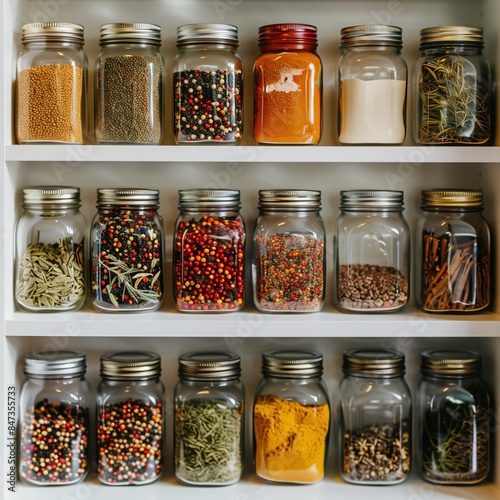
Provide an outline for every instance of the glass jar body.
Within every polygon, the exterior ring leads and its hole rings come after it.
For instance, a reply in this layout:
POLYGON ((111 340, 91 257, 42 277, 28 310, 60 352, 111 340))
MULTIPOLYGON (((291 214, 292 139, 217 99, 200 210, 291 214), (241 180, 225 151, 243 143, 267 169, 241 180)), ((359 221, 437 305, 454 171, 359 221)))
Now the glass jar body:
POLYGON ((159 478, 162 471, 164 435, 164 387, 160 379, 140 380, 113 380, 103 379, 97 389, 96 421, 97 433, 97 470, 99 481, 109 485, 139 485, 151 483, 159 478), (136 448, 145 449, 139 457, 136 448), (114 446, 121 442, 124 446, 114 446))
POLYGON ((259 311, 276 313, 283 312, 313 312, 322 310, 324 302, 326 271, 325 230, 323 221, 318 212, 283 211, 267 211, 260 214, 256 222, 254 234, 254 250, 252 271, 254 298, 254 302, 259 311))
POLYGON ((320 142, 322 131, 322 62, 315 50, 289 49, 284 46, 282 50, 273 50, 263 51, 257 58, 254 64, 254 139, 259 144, 289 144, 316 145, 320 142))
POLYGON ((89 385, 84 377, 39 378, 28 376, 23 385, 20 396, 20 447, 19 474, 23 481, 33 485, 48 486, 73 484, 83 480, 87 475, 89 468, 88 444, 89 434, 89 385))
POLYGON ((160 144, 163 136, 164 118, 164 63, 158 46, 150 44, 139 43, 115 43, 103 46, 95 64, 95 107, 95 134, 97 143, 160 144))
POLYGON ((420 309, 429 312, 471 312, 483 310, 489 306, 490 300, 490 233, 487 221, 483 217, 481 210, 452 209, 435 207, 423 211, 417 222, 416 231, 416 281, 417 299, 420 309))
POLYGON ((337 222, 336 235, 336 295, 337 307, 344 312, 395 312, 401 310, 409 301, 410 240, 410 231, 401 211, 358 211, 342 212, 337 222))
POLYGON ((339 80, 339 144, 403 144, 406 133, 407 64, 401 56, 399 47, 368 45, 357 47, 348 47, 343 49, 339 64, 338 76, 339 80))
POLYGON ((261 381, 256 391, 253 413, 254 438, 256 473, 261 479, 272 482, 279 482, 305 484, 315 483, 323 479, 329 433, 330 417, 330 406, 326 387, 321 377, 307 378, 281 378, 266 375, 261 381))
POLYGON ((16 224, 15 300, 18 307, 24 310, 35 312, 47 312, 76 310, 81 308, 85 301, 86 293, 86 220, 78 209, 45 208, 41 209, 26 208, 16 224))
POLYGON ((374 378, 350 375, 345 375, 340 384, 340 417, 342 478, 351 483, 379 485, 400 483, 409 477, 411 461, 411 398, 409 389, 403 377, 385 378, 374 378))
POLYGON ((71 143, 82 144, 85 138, 87 123, 86 109, 87 59, 80 43, 45 41, 23 43, 23 49, 18 58, 17 67, 17 118, 16 122, 17 139, 20 144, 29 143, 71 143))
POLYGON ((489 62, 483 55, 481 48, 450 44, 423 50, 416 64, 414 87, 415 105, 414 139, 417 144, 445 145, 450 144, 487 144, 492 137, 493 87, 493 78, 489 62))
POLYGON ((174 139, 176 143, 217 143, 238 144, 243 134, 243 64, 235 46, 224 44, 193 43, 179 48, 173 64, 173 94, 174 106, 173 121, 174 139))
POLYGON ((243 470, 244 420, 244 401, 243 386, 239 380, 224 381, 206 380, 185 380, 181 379, 175 389, 174 455, 175 473, 178 480, 185 484, 204 486, 219 486, 233 484, 240 480, 243 470))

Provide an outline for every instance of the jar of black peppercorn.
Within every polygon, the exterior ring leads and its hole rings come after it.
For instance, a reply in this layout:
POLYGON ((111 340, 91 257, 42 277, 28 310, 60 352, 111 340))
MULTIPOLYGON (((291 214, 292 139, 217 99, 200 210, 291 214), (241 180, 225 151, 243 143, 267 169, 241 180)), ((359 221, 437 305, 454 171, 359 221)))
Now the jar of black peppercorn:
POLYGON ((109 485, 141 485, 151 483, 160 477, 162 470, 164 434, 164 386, 160 379, 161 371, 161 359, 157 354, 145 352, 118 352, 101 356, 101 381, 97 390, 97 453, 98 457, 97 470, 99 481, 109 485))
POLYGON ((178 310, 184 312, 228 312, 240 310, 244 303, 245 240, 246 235, 244 222, 240 214, 240 192, 236 190, 210 189, 179 190, 179 214, 175 227, 173 258, 174 270, 174 299, 178 310))
POLYGON ((243 470, 244 404, 243 387, 240 381, 240 357, 234 353, 216 352, 200 352, 182 355, 179 359, 179 381, 175 389, 175 417, 174 428, 175 452, 174 456, 176 477, 183 483, 191 485, 215 486, 228 485, 240 480, 243 470))
POLYGON ((260 190, 259 195, 259 216, 256 222, 254 236, 254 250, 252 271, 253 279, 254 301, 257 308, 262 312, 311 312, 320 311, 324 303, 326 269, 325 230, 323 221, 320 215, 321 205, 321 195, 320 191, 294 190, 260 190))
POLYGON ((419 416, 418 420, 420 469, 422 477, 429 482, 440 484, 474 484, 482 481, 487 477, 490 467, 490 443, 492 424, 489 390, 481 378, 481 355, 475 352, 452 350, 438 350, 421 353, 421 372, 423 377, 419 385, 419 416))
POLYGON ((94 74, 95 84, 95 134, 97 143, 159 144, 162 140, 164 112, 164 67, 163 58, 159 50, 161 43, 161 28, 157 25, 142 23, 111 23, 100 26, 100 41, 101 51, 96 61, 94 74))
POLYGON ((173 88, 174 114, 173 118, 174 138, 176 143, 217 143, 236 144, 240 141, 243 131, 243 64, 237 50, 239 44, 237 27, 225 24, 190 24, 177 27, 177 44, 178 52, 173 65, 173 88))
POLYGON ((490 232, 488 224, 483 215, 483 193, 479 190, 436 189, 422 191, 422 213, 417 222, 416 231, 417 240, 416 255, 417 300, 420 308, 427 312, 444 313, 466 313, 484 310, 490 303, 490 269, 491 265, 490 246, 490 232))
POLYGON ((160 307, 163 296, 163 221, 158 212, 159 202, 159 191, 154 189, 109 188, 97 190, 97 203, 98 211, 93 222, 91 232, 92 297, 94 307, 101 312, 128 312, 153 311, 160 307))
POLYGON ((89 403, 89 386, 85 378, 86 368, 86 356, 83 352, 61 350, 46 352, 34 352, 26 355, 24 371, 26 376, 20 396, 19 476, 27 483, 40 486, 48 486, 74 484, 84 479, 88 473, 89 403))
POLYGON ((393 312, 401 310, 408 303, 409 293, 410 248, 410 232, 403 214, 403 191, 357 190, 355 191, 342 191, 340 204, 341 214, 337 221, 336 236, 336 283, 337 306, 342 312, 368 313, 373 312, 393 312))
POLYGON ((401 352, 379 349, 354 349, 343 352, 343 370, 344 376, 340 383, 340 389, 341 471, 343 479, 350 483, 379 485, 398 484, 409 477, 411 463, 411 397, 409 388, 404 378, 405 370, 405 357, 401 352))

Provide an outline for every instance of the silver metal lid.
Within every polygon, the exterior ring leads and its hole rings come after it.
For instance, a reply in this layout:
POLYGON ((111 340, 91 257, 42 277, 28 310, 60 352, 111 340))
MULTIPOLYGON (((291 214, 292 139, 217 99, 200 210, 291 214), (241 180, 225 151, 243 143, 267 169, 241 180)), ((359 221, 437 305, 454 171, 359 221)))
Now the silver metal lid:
POLYGON ((481 375, 481 356, 478 352, 459 350, 434 350, 432 351, 426 351, 421 354, 421 373, 425 375, 432 375, 440 377, 452 378, 457 377, 471 377, 481 375))
POLYGON ((185 354, 179 357, 179 377, 183 379, 198 380, 225 380, 238 379, 241 373, 240 356, 234 353, 220 352, 199 352, 185 354))
POLYGON ((267 351, 262 354, 262 372, 264 376, 268 376, 286 378, 311 378, 320 377, 323 373, 323 356, 319 353, 315 351, 276 350, 278 351, 267 351))
POLYGON ((60 208, 64 209, 73 208, 78 208, 81 206, 80 195, 80 189, 76 187, 62 186, 35 186, 37 187, 23 188, 23 207, 28 209, 33 208, 45 209, 50 208, 60 208))
POLYGON ((341 48, 370 45, 380 45, 387 46, 402 47, 402 30, 400 27, 388 25, 360 25, 356 26, 345 27, 341 31, 341 41, 340 46, 341 48))
POLYGON ((404 354, 398 351, 379 349, 352 349, 344 352, 342 369, 345 374, 364 377, 385 378, 399 377, 405 375, 405 358, 404 354))
POLYGON ((215 209, 235 210, 235 211, 239 210, 241 205, 240 200, 240 191, 238 190, 210 189, 191 189, 187 190, 179 190, 179 209, 184 210, 215 209))
POLYGON ((103 45, 114 43, 144 43, 159 46, 161 45, 161 27, 155 24, 141 23, 134 23, 109 23, 101 25, 100 30, 100 44, 103 45))
POLYGON ((25 356, 25 362, 24 373, 30 377, 39 378, 78 377, 84 375, 86 371, 86 356, 83 352, 68 350, 62 350, 58 351, 43 351, 30 353, 25 356))
POLYGON ((483 47, 483 29, 479 27, 465 26, 439 26, 435 27, 424 28, 420 32, 420 37, 421 49, 427 47, 431 44, 436 44, 440 45, 449 43, 450 44, 461 44, 465 43, 483 47))
POLYGON ((161 360, 160 356, 154 353, 146 352, 118 352, 101 356, 101 364, 100 371, 101 377, 106 379, 127 380, 145 380, 159 378, 161 374, 161 360))
POLYGON ((481 190, 453 189, 433 189, 431 190, 422 190, 422 208, 440 207, 443 208, 483 208, 483 194, 481 190))
POLYGON ((155 189, 144 189, 122 188, 101 188, 97 190, 97 207, 100 208, 119 205, 122 206, 122 205, 136 207, 145 205, 159 207, 159 190, 155 189))
POLYGON ((218 44, 226 44, 237 47, 239 42, 238 37, 238 29, 236 26, 227 24, 188 24, 177 27, 177 45, 178 47, 195 43, 218 44))
POLYGON ((48 41, 76 43, 82 45, 84 44, 84 27, 78 24, 62 22, 40 22, 25 24, 22 29, 22 42, 48 41))
POLYGON ((319 212, 321 209, 321 192, 312 190, 288 190, 283 189, 279 190, 259 190, 259 202, 258 209, 264 212, 267 210, 278 211, 290 211, 288 210, 298 211, 319 212))
POLYGON ((403 210, 404 204, 404 195, 403 191, 364 190, 351 190, 347 191, 341 191, 340 209, 344 211, 368 210, 381 211, 399 211, 403 210))

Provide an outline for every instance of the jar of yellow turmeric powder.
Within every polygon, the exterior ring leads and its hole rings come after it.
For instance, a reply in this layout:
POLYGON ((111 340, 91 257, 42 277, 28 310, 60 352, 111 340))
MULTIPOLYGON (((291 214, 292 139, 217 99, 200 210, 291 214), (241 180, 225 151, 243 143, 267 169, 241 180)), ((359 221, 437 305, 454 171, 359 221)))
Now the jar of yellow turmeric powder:
POLYGON ((264 481, 306 484, 318 482, 323 479, 330 423, 330 407, 326 387, 322 379, 323 367, 322 355, 313 351, 280 350, 264 352, 262 358, 262 371, 263 377, 257 389, 253 412, 256 475, 264 481))

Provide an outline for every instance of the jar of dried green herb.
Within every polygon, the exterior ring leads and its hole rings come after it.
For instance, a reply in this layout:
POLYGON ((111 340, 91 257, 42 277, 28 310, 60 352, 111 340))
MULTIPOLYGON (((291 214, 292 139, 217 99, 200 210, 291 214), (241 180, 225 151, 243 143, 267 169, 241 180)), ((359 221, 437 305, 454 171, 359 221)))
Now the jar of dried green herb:
POLYGON ((17 222, 15 240, 15 301, 18 307, 24 310, 35 312, 50 312, 76 310, 82 307, 86 296, 86 252, 85 248, 86 222, 80 211, 80 189, 75 187, 53 186, 40 186, 23 189, 23 204, 24 212, 17 222))
POLYGON ((419 406, 418 429, 420 442, 418 446, 421 476, 427 481, 440 484, 473 484, 478 483, 487 477, 490 467, 490 443, 492 424, 489 390, 481 378, 481 355, 475 352, 455 350, 437 350, 421 353, 421 372, 423 377, 419 385, 419 406))
POLYGON ((416 99, 415 108, 414 140, 420 144, 487 144, 492 136, 492 122, 494 81, 489 62, 482 53, 484 45, 482 28, 465 26, 438 26, 421 30, 420 37, 421 56, 416 65, 414 91, 416 99))
POLYGON ((174 430, 175 448, 174 463, 176 476, 180 482, 191 485, 209 486, 219 486, 233 484, 241 478, 243 467, 243 433, 244 409, 243 386, 240 380, 240 357, 234 353, 216 352, 201 352, 182 355, 179 359, 179 381, 175 390, 175 413, 174 430))

